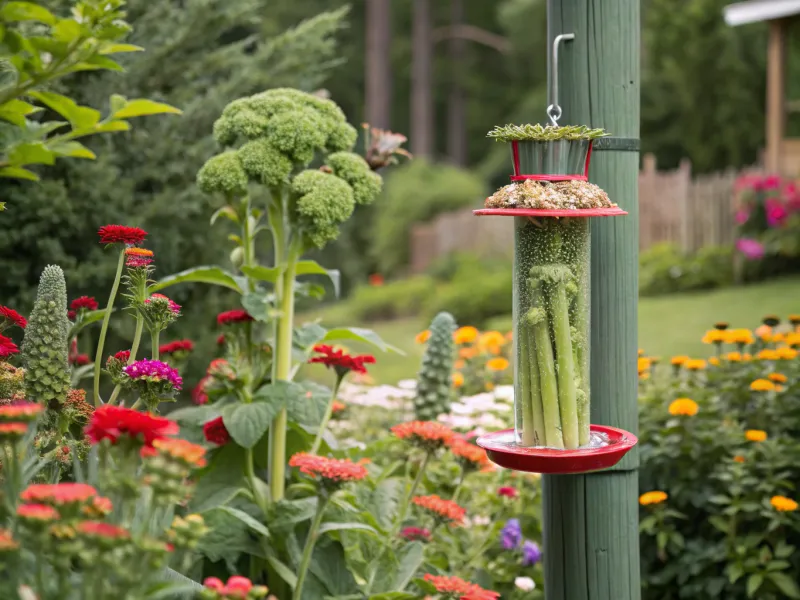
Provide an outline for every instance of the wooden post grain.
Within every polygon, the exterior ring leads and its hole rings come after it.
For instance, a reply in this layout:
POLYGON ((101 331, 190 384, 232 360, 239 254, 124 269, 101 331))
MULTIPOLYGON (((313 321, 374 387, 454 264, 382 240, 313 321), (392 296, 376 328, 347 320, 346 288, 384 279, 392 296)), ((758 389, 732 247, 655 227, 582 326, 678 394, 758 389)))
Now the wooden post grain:
MULTIPOLYGON (((638 454, 634 448, 613 470, 577 476, 545 476, 543 520, 546 600, 640 600, 638 526, 638 454)), ((637 367, 638 231, 638 153, 629 151, 604 151, 593 154, 590 179, 608 192, 609 196, 630 214, 625 217, 594 219, 592 223, 591 392, 591 423, 617 426, 635 433, 638 428, 637 367)), ((640 17, 638 0, 548 0, 549 40, 561 33, 575 33, 575 39, 560 51, 560 100, 563 110, 562 124, 582 124, 604 128, 617 137, 639 138, 640 81, 639 77, 640 17)))

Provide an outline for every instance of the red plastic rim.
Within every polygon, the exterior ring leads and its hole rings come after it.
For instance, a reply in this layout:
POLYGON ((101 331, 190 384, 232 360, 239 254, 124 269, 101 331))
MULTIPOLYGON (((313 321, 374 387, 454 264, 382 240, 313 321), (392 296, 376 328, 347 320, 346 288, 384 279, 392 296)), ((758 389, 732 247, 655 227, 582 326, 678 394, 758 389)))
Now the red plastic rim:
POLYGON ((498 465, 512 470, 548 474, 577 474, 607 469, 618 463, 626 453, 634 447, 638 441, 636 436, 624 430, 608 426, 598 425, 590 425, 591 431, 606 434, 610 443, 605 447, 570 450, 524 447, 516 445, 514 430, 508 429, 484 435, 477 439, 477 445, 485 449, 490 460, 498 465))
POLYGON ((511 216, 518 217, 522 216, 541 217, 597 217, 620 216, 629 214, 619 207, 612 207, 610 208, 582 209, 538 209, 516 208, 500 208, 482 209, 474 210, 473 214, 479 216, 511 216))

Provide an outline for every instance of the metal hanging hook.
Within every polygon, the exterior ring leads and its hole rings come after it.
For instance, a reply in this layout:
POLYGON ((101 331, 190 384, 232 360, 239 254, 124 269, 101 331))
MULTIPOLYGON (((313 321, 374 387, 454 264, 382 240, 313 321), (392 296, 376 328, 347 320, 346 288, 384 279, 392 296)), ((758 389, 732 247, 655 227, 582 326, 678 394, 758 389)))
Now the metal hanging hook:
POLYGON ((547 108, 547 114, 553 126, 558 126, 558 121, 562 115, 562 110, 558 102, 558 81, 559 77, 558 64, 558 56, 559 46, 561 42, 571 41, 575 39, 575 34, 570 33, 566 34, 561 34, 555 37, 553 41, 551 71, 551 89, 550 102, 547 108))

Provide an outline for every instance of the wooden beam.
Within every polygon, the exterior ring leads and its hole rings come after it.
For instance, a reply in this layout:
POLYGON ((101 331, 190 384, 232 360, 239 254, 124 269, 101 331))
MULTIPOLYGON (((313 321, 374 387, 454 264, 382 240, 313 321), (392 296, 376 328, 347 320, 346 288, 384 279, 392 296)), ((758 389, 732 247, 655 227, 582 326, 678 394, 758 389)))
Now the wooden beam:
POLYGON ((782 19, 769 21, 769 34, 767 64, 766 132, 766 156, 765 167, 767 171, 775 173, 780 171, 780 148, 784 133, 785 115, 785 76, 786 68, 785 33, 786 21, 782 19))

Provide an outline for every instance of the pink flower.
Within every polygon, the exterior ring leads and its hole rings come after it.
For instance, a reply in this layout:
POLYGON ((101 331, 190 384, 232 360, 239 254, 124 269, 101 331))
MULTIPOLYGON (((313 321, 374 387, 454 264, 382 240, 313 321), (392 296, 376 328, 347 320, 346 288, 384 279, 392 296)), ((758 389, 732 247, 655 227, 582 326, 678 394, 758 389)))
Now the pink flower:
POLYGON ((764 245, 756 240, 748 238, 741 238, 737 240, 736 245, 737 250, 746 256, 750 260, 757 260, 762 258, 765 253, 764 245))
POLYGON ((770 198, 766 200, 765 205, 766 215, 768 226, 772 228, 782 225, 785 220, 788 216, 788 212, 783 204, 778 200, 770 198))
POLYGON ((772 190, 779 189, 781 184, 781 180, 780 176, 776 175, 772 175, 765 177, 761 180, 760 187, 763 190, 772 190))
POLYGON ((123 372, 132 379, 146 380, 151 381, 168 381, 176 391, 180 391, 182 387, 182 380, 177 370, 171 367, 162 361, 145 359, 136 362, 123 368, 123 372))
POLYGON ((518 492, 516 488, 511 486, 503 486, 498 488, 497 492, 498 496, 510 498, 515 498, 518 496, 518 492))
POLYGON ((750 214, 750 210, 742 208, 736 212, 735 217, 736 222, 740 225, 746 223, 749 218, 750 214))

